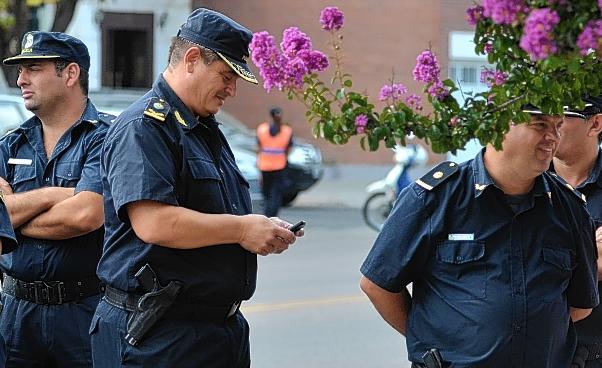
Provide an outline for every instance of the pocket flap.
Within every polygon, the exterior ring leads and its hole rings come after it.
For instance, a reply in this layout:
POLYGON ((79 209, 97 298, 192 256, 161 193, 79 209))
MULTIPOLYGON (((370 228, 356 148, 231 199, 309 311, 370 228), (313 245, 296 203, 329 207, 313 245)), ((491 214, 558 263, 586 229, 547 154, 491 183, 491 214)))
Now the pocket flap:
POLYGON ((442 262, 457 264, 461 264, 478 260, 484 257, 485 245, 483 241, 444 241, 437 246, 437 259, 442 262))
POLYGON ((191 158, 187 159, 191 174, 194 179, 206 179, 221 180, 218 170, 214 163, 206 161, 200 158, 191 158))
POLYGON ((56 169, 55 173, 56 177, 67 180, 79 180, 81 176, 81 170, 79 162, 56 162, 56 169))
POLYGON ((557 248, 545 247, 542 251, 544 261, 557 267, 562 270, 569 271, 573 269, 573 251, 569 249, 563 248, 557 248))
POLYGON ((13 186, 18 183, 25 181, 33 180, 36 176, 35 165, 33 164, 28 166, 24 165, 16 165, 14 172, 13 183, 12 181, 13 186))

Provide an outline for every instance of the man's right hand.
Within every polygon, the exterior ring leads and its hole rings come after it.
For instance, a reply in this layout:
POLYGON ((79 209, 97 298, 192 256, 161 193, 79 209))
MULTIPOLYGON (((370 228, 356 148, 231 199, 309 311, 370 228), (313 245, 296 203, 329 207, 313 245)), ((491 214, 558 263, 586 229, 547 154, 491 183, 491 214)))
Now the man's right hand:
POLYGON ((242 229, 239 243, 244 248, 250 252, 264 256, 274 253, 278 254, 288 249, 289 246, 295 242, 296 236, 290 231, 286 229, 291 225, 279 218, 268 218, 262 215, 253 215, 246 215, 242 217, 242 229))

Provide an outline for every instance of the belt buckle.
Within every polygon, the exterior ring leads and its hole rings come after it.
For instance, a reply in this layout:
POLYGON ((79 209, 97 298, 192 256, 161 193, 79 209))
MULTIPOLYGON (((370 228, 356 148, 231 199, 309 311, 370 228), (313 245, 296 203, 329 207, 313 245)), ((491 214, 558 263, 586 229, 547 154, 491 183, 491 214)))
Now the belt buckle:
POLYGON ((49 304, 49 290, 48 286, 45 282, 41 281, 34 281, 32 284, 33 287, 35 303, 38 304, 43 304, 41 305, 49 304))
POLYGON ((239 308, 241 304, 241 301, 237 301, 232 304, 227 314, 226 319, 228 319, 234 315, 235 315, 239 308))

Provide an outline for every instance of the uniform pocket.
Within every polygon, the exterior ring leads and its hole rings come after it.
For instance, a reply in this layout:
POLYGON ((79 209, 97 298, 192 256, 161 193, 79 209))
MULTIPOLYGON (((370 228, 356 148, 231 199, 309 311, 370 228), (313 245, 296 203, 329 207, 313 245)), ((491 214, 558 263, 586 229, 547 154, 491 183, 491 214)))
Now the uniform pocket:
POLYGON ((543 269, 544 274, 542 275, 543 283, 543 300, 548 303, 557 302, 564 302, 564 296, 572 275, 572 270, 576 267, 574 253, 571 249, 552 247, 545 247, 542 249, 543 269))
POLYGON ((189 175, 186 179, 187 190, 185 192, 185 200, 181 202, 185 206, 194 210, 207 213, 224 213, 226 209, 222 192, 222 180, 218 169, 214 163, 201 158, 188 158, 187 161, 189 175))
POLYGON ((15 192, 21 191, 25 191, 33 189, 33 182, 36 177, 35 164, 33 161, 31 165, 15 165, 14 170, 14 174, 12 182, 12 187, 15 192))
POLYGON ((437 260, 433 271, 433 275, 437 280, 433 283, 433 287, 437 289, 443 298, 449 300, 462 300, 481 299, 486 297, 486 264, 484 259, 485 253, 485 243, 481 241, 443 241, 437 245, 437 260))
POLYGON ((200 180, 213 180, 220 181, 221 179, 217 167, 211 162, 206 161, 200 158, 190 158, 187 160, 189 165, 191 176, 193 179, 200 180))

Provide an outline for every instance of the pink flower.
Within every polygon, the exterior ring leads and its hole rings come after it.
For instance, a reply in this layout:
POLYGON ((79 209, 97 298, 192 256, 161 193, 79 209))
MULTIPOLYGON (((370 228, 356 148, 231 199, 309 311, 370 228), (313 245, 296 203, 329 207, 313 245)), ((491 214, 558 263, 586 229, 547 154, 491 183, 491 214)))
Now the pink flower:
POLYGON ((320 18, 320 23, 322 24, 322 28, 329 31, 335 30, 339 30, 343 25, 344 20, 344 16, 342 12, 336 7, 326 7, 321 11, 320 18))
POLYGON ((429 50, 425 50, 416 58, 417 62, 413 72, 414 79, 426 83, 431 83, 439 80, 440 71, 440 67, 437 59, 434 53, 429 50))
POLYGON ((449 91, 443 84, 439 79, 428 87, 427 91, 432 97, 436 98, 440 101, 444 100, 448 95, 449 97, 449 91))
POLYGON ((481 72, 480 81, 485 84, 490 88, 493 86, 499 86, 505 83, 507 79, 508 75, 502 71, 496 70, 492 70, 487 68, 483 68, 481 72))
POLYGON ((586 55, 591 48, 595 50, 599 49, 602 43, 602 20, 590 20, 587 24, 582 32, 577 39, 577 44, 579 48, 582 55, 586 55))
POLYGON ((494 23, 511 25, 517 21, 519 14, 528 10, 524 0, 483 0, 483 15, 492 19, 494 23))
POLYGON ((368 118, 365 114, 361 114, 357 116, 356 115, 355 122, 356 132, 357 134, 361 134, 365 132, 368 122, 368 118))
POLYGON ((450 119, 449 126, 453 127, 457 126, 460 120, 461 119, 457 116, 455 116, 450 119))
POLYGON ((415 110, 419 111, 422 110, 422 98, 419 96, 415 94, 410 94, 410 95, 406 97, 405 101, 407 105, 415 110))
POLYGON ((402 95, 409 90, 402 84, 393 84, 389 85, 384 85, 381 89, 379 95, 379 101, 386 101, 390 99, 394 102, 400 100, 402 95))
POLYGON ((468 24, 472 26, 475 26, 483 17, 483 7, 479 5, 474 5, 476 6, 471 7, 466 10, 466 19, 468 24))
POLYGON ((534 9, 527 18, 523 30, 523 34, 520 40, 520 47, 528 53, 533 61, 541 60, 547 58, 550 54, 555 54, 558 50, 557 46, 553 38, 552 32, 554 27, 561 21, 556 11, 548 8, 542 8, 540 9, 534 9))

